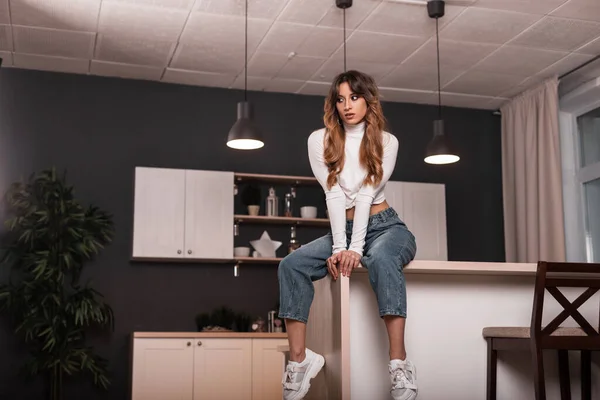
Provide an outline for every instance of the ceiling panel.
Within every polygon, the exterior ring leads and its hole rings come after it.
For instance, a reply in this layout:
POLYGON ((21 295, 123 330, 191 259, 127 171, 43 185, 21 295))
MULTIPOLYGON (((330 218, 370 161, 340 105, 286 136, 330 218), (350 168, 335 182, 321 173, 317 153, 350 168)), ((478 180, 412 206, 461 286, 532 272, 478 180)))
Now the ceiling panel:
POLYGON ((175 42, 146 39, 135 37, 119 37, 111 35, 99 34, 97 40, 95 58, 99 60, 121 63, 162 67, 166 67, 173 54, 176 46, 175 42))
POLYGON ((8 0, 0 0, 0 24, 9 24, 11 23, 10 18, 8 0))
MULTIPOLYGON (((14 58, 16 67, 160 81, 170 83, 238 89, 244 85, 245 0, 10 0, 0 0, 0 51, 7 59, 5 66, 14 58)), ((352 7, 346 10, 346 33, 342 32, 343 12, 335 6, 335 0, 249 0, 248 36, 248 83, 251 90, 295 93, 321 96, 327 93, 332 79, 344 69, 343 37, 347 38, 347 68, 366 72, 375 78, 387 100, 435 104, 437 83, 435 21, 428 17, 426 6, 418 1, 378 0, 355 0, 352 7)), ((456 106, 490 109, 549 76, 563 73, 600 54, 600 0, 460 0, 446 2, 446 15, 440 21, 440 53, 441 77, 446 103, 456 106)), ((588 68, 580 80, 588 79, 597 70, 588 68)))
MULTIPOLYGON (((386 64, 357 60, 351 60, 346 63, 347 70, 358 70, 366 73, 372 76, 376 81, 380 81, 384 77, 390 73, 396 66, 395 64, 386 64)), ((313 76, 311 80, 330 83, 340 73, 344 71, 343 57, 338 57, 328 59, 313 76)))
POLYGON ((444 92, 453 92, 465 94, 474 94, 486 96, 497 96, 528 78, 525 76, 511 75, 480 71, 469 71, 443 87, 444 92))
POLYGON ((278 21, 287 22, 300 23, 304 24, 315 25, 322 19, 332 6, 331 2, 319 0, 289 0, 285 8, 278 17, 278 21))
POLYGON ((478 0, 475 5, 477 7, 520 12, 543 15, 550 13, 550 12, 566 2, 568 0, 478 0))
MULTIPOLYGON (((500 47, 498 44, 492 44, 469 42, 463 42, 441 39, 439 44, 440 62, 441 68, 468 69, 482 60, 500 47)), ((430 39, 425 45, 421 47, 406 60, 405 63, 409 62, 423 66, 437 65, 437 43, 435 39, 430 39)))
POLYGON ((585 55, 572 53, 567 56, 532 76, 532 78, 548 78, 554 75, 560 75, 565 73, 585 63, 594 57, 590 55, 585 55))
POLYGON ((196 0, 102 0, 105 2, 112 1, 110 2, 126 3, 134 5, 143 6, 161 7, 168 8, 175 8, 179 9, 188 10, 192 7, 196 0))
POLYGON ((283 54, 265 53, 260 51, 254 54, 254 55, 248 64, 248 74, 255 77, 261 77, 270 78, 274 77, 289 60, 287 55, 283 54))
MULTIPOLYGON (((244 52, 245 36, 245 26, 243 17, 226 15, 214 15, 197 12, 191 14, 179 40, 182 43, 191 44, 195 44, 211 51, 227 51, 244 52)), ((271 26, 272 22, 264 19, 248 19, 248 48, 249 54, 253 53, 271 26)))
POLYGON ((600 1, 596 0, 570 0, 550 14, 554 16, 600 22, 600 1))
POLYGON ((179 70, 171 68, 167 68, 162 79, 163 82, 197 86, 218 87, 229 87, 233 82, 235 78, 235 75, 191 71, 179 70))
POLYGON ((13 56, 13 60, 14 66, 19 68, 68 73, 83 74, 87 74, 89 70, 89 60, 58 57, 54 57, 38 55, 14 53, 13 56))
POLYGON ((13 29, 15 52, 22 53, 55 56, 86 59, 92 59, 95 38, 95 34, 91 32, 70 31, 51 29, 14 26, 13 29))
POLYGON ((323 27, 312 27, 305 39, 298 47, 295 51, 298 55, 304 56, 323 57, 330 57, 343 43, 343 37, 344 33, 342 29, 323 27))
MULTIPOLYGON (((245 0, 197 0, 198 5, 195 10, 208 13, 219 14, 234 15, 243 17, 245 14, 245 0)), ((253 0, 248 2, 248 16, 251 18, 256 18, 275 19, 281 12, 289 0, 281 0, 277 1, 267 0, 253 0)))
POLYGON ((260 44, 258 50, 263 52, 278 53, 283 53, 288 54, 297 50, 301 43, 307 38, 311 31, 311 27, 304 25, 285 22, 275 22, 271 27, 260 44))
MULTIPOLYGON (((354 60, 383 63, 393 63, 397 64, 401 62, 428 40, 424 37, 402 36, 359 31, 355 31, 347 40, 347 60, 354 60)), ((334 57, 340 57, 343 53, 343 46, 334 53, 334 57)))
POLYGON ((483 43, 502 44, 512 39, 532 25, 535 22, 542 18, 540 15, 529 14, 487 9, 475 8, 473 7, 466 10, 453 20, 441 31, 441 35, 446 39, 483 43))
POLYGON ((169 67, 177 69, 193 70, 231 75, 237 76, 241 72, 244 67, 244 54, 236 51, 236 48, 222 48, 222 53, 219 48, 209 48, 206 46, 179 43, 169 67))
MULTIPOLYGON (((435 20, 429 17, 427 13, 423 13, 423 9, 422 5, 398 3, 383 1, 360 25, 358 29, 366 31, 414 36, 429 36, 435 34, 435 20)), ((443 18, 439 20, 439 27, 442 28, 466 8, 448 4, 445 7, 445 14, 443 18)))
POLYGON ((0 51, 13 51, 13 41, 12 30, 10 25, 0 25, 0 51))
MULTIPOLYGON (((248 90, 257 91, 263 91, 268 83, 272 78, 249 76, 247 78, 247 86, 248 90)), ((230 87, 230 88, 243 90, 245 86, 246 79, 244 74, 239 74, 230 87)))
MULTIPOLYGON (((386 87, 396 87, 412 89, 433 90, 437 90, 438 84, 437 66, 433 64, 423 65, 409 60, 395 69, 388 75, 377 83, 386 87)), ((442 87, 466 71, 465 69, 448 68, 440 69, 440 79, 442 87)))
POLYGON ((323 58, 296 56, 289 60, 277 74, 277 78, 288 79, 299 79, 308 80, 323 64, 327 60, 323 58))
POLYGON ((292 93, 296 92, 304 85, 305 81, 301 80, 280 79, 276 78, 269 81, 265 86, 264 90, 270 92, 292 93))
MULTIPOLYGON (((441 95, 441 100, 442 106, 446 106, 466 108, 483 109, 498 108, 502 102, 508 100, 504 98, 499 99, 495 97, 469 95, 454 93, 443 93, 441 95)), ((452 127, 448 126, 447 128, 449 132, 461 128, 459 127, 452 127)))
POLYGON ((133 36, 163 40, 168 40, 177 41, 189 14, 190 13, 184 10, 173 8, 146 6, 122 2, 108 1, 103 1, 100 13, 98 32, 105 34, 133 36))
POLYGON ((95 60, 91 60, 90 73, 92 74, 104 76, 124 78, 133 79, 160 80, 164 69, 163 68, 117 63, 95 60))
POLYGON ((381 100, 385 102, 402 102, 407 103, 426 104, 430 104, 435 101, 437 101, 436 93, 429 91, 407 90, 399 89, 381 88, 380 90, 381 100))
POLYGON ((600 35, 600 23, 587 21, 580 21, 571 19, 552 17, 545 17, 525 32, 510 42, 512 44, 545 49, 568 51, 573 51, 592 40, 600 35))
POLYGON ((533 75, 555 63, 569 54, 568 52, 563 52, 505 45, 500 48, 475 66, 473 70, 494 72, 508 74, 518 71, 522 74, 529 75, 533 75))
POLYGON ((323 96, 327 96, 330 86, 329 84, 325 83, 309 81, 302 86, 298 92, 300 94, 310 95, 323 96))
POLYGON ((577 53, 587 54, 592 55, 600 55, 600 37, 599 39, 595 39, 578 49, 577 48, 577 53))
MULTIPOLYGON (((96 31, 101 0, 11 0, 10 4, 10 8, 12 23, 16 25, 51 28, 67 30, 96 31)), ((2 14, 2 10, 0 6, 0 17, 2 14)))
POLYGON ((0 58, 2 58, 2 67, 9 67, 13 66, 13 56, 11 52, 0 51, 0 58))

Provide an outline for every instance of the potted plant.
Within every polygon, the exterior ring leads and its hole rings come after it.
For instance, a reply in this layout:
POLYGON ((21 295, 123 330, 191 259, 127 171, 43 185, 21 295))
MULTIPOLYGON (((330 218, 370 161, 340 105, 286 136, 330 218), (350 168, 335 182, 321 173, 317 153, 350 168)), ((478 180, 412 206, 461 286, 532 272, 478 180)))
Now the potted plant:
POLYGON ((0 311, 6 314, 14 327, 14 331, 23 341, 29 352, 30 356, 23 369, 33 377, 40 375, 46 378, 48 399, 59 400, 63 394, 63 377, 87 372, 96 385, 106 389, 109 383, 106 360, 95 354, 92 348, 86 345, 86 334, 92 327, 113 328, 113 311, 103 300, 102 296, 87 283, 81 283, 80 278, 85 264, 98 254, 102 248, 112 241, 113 233, 112 217, 95 206, 84 207, 74 196, 72 187, 51 168, 31 177, 27 182, 13 183, 6 194, 6 203, 11 216, 6 222, 8 230, 7 241, 0 264, 0 268, 9 269, 9 280, 0 285, 0 311))
POLYGON ((245 186, 241 193, 241 201, 247 208, 249 215, 255 216, 259 214, 261 197, 260 188, 253 184, 249 184, 245 186))

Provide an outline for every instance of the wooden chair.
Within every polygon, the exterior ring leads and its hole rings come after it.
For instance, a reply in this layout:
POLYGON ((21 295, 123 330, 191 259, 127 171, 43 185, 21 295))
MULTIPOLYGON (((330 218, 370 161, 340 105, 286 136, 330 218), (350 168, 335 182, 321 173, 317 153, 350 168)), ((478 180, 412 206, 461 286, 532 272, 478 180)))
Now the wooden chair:
POLYGON ((546 400, 543 360, 543 349, 553 349, 558 351, 559 375, 562 400, 571 400, 568 355, 569 350, 581 350, 581 400, 591 400, 591 351, 600 349, 600 327, 594 328, 577 310, 600 289, 600 264, 585 263, 546 262, 538 261, 534 291, 531 325, 527 327, 487 327, 482 330, 488 346, 487 389, 486 400, 495 400, 497 383, 497 350, 525 350, 531 352, 534 374, 535 400, 546 400), (563 309, 549 324, 542 328, 544 296, 546 290, 556 299, 563 309), (570 287, 587 288, 572 304, 560 291, 558 287, 570 287), (559 326, 570 316, 578 323, 580 327, 568 328, 559 326))

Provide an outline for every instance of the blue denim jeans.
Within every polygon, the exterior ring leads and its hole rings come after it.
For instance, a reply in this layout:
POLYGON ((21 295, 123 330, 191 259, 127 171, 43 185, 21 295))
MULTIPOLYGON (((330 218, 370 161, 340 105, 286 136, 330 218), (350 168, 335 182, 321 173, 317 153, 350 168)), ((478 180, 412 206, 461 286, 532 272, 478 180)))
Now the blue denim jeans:
MULTIPOLYGON (((391 207, 369 217, 364 249, 361 264, 368 270, 369 280, 377 299, 380 317, 391 315, 406 317, 406 290, 403 267, 415 258, 416 250, 416 242, 414 236, 400 219, 396 211, 391 207)), ((332 237, 330 233, 304 245, 285 257, 279 264, 278 273, 280 292, 280 303, 279 318, 296 320, 306 323, 314 296, 314 281, 324 278, 328 273, 326 261, 332 254, 332 237)), ((348 244, 351 239, 352 221, 348 220, 346 226, 348 244)))

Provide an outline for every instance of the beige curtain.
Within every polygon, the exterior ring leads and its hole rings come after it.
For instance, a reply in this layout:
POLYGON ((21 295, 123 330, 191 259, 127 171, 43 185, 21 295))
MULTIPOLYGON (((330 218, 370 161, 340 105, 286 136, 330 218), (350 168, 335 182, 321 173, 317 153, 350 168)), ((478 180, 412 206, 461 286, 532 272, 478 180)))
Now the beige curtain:
POLYGON ((558 114, 558 79, 553 77, 540 85, 521 94, 502 107, 502 160, 506 262, 565 261, 565 255, 561 163, 558 114))

